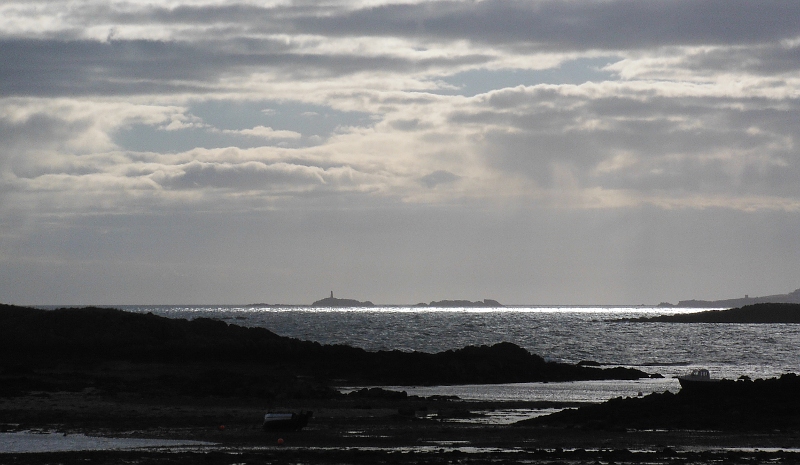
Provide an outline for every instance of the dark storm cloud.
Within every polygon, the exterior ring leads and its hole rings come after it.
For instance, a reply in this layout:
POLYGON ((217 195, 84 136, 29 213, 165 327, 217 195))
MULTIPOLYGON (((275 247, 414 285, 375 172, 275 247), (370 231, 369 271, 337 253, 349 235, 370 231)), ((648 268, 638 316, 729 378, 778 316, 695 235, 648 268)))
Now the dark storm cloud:
POLYGON ((529 43, 538 44, 547 49, 567 50, 648 48, 653 46, 748 43, 768 42, 795 36, 800 32, 800 3, 774 0, 770 1, 717 0, 701 1, 690 0, 660 1, 619 0, 597 2, 575 1, 550 1, 536 2, 522 1, 442 2, 383 6, 326 16, 302 17, 290 22, 302 30, 332 35, 388 35, 450 39, 460 38, 499 44, 529 43))
POLYGON ((223 47, 215 43, 195 43, 136 40, 105 43, 86 40, 75 41, 7 39, 0 41, 0 86, 5 96, 20 95, 50 96, 56 95, 172 93, 185 92, 206 92, 222 77, 260 70, 280 71, 284 78, 307 76, 317 77, 346 75, 367 70, 400 71, 483 63, 489 59, 479 55, 463 57, 416 60, 381 56, 332 55, 296 53, 282 42, 269 40, 251 41, 236 41, 223 47))
MULTIPOLYGON (((235 31, 240 34, 256 27, 262 30, 266 29, 276 32, 291 30, 291 26, 287 21, 287 16, 295 16, 309 9, 290 7, 266 8, 253 5, 215 5, 211 4, 199 6, 180 5, 173 7, 166 7, 155 5, 127 5, 129 8, 120 8, 110 2, 106 4, 92 4, 88 2, 70 9, 69 16, 75 19, 75 24, 92 25, 109 23, 120 26, 131 25, 159 25, 166 26, 177 25, 206 26, 214 28, 218 32, 235 31)), ((72 39, 80 35, 76 27, 62 31, 54 36, 64 39, 72 39)), ((113 38, 117 33, 109 30, 109 35, 113 38)), ((202 37, 205 30, 201 29, 197 37, 202 37)))
POLYGON ((619 0, 598 2, 560 1, 523 2, 519 1, 443 2, 391 5, 352 10, 331 7, 285 6, 266 8, 250 5, 151 7, 121 11, 109 6, 90 6, 72 9, 70 16, 75 20, 71 28, 38 40, 0 38, 0 87, 5 95, 99 95, 186 92, 207 92, 220 78, 261 71, 274 71, 289 79, 334 77, 367 71, 448 73, 447 69, 467 65, 477 66, 491 63, 492 57, 478 53, 432 58, 394 56, 391 50, 372 55, 345 49, 336 53, 309 51, 303 43, 264 37, 270 35, 300 36, 350 38, 373 36, 406 38, 419 41, 443 43, 465 40, 532 53, 545 51, 634 50, 670 46, 699 45, 742 46, 735 49, 724 48, 693 56, 686 64, 689 69, 745 70, 756 73, 791 72, 800 67, 800 48, 780 46, 780 40, 800 37, 800 3, 780 1, 650 1, 619 0), (114 40, 116 27, 148 25, 159 24, 176 36, 175 41, 114 40), (109 42, 75 39, 78 25, 106 24, 110 24, 109 42))
MULTIPOLYGON (((11 40, 0 41, 0 60, 4 64, 0 70, 0 81, 5 95, 70 95, 119 93, 123 88, 125 93, 147 93, 201 91, 201 87, 172 82, 179 79, 209 79, 216 70, 203 65, 210 57, 197 48, 182 44, 141 41, 102 43, 94 41, 24 40, 11 40)), ((218 65, 229 66, 235 61, 233 57, 217 58, 218 65)))
POLYGON ((686 59, 682 66, 695 70, 711 70, 718 71, 747 72, 755 74, 792 73, 800 72, 800 46, 788 47, 777 44, 772 46, 767 45, 753 49, 725 48, 711 50, 694 55, 686 59))
POLYGON ((532 43, 558 49, 621 49, 673 45, 722 44, 767 42, 796 36, 799 30, 800 4, 785 1, 705 0, 646 1, 634 0, 596 1, 551 1, 526 1, 432 2, 387 5, 353 10, 332 7, 284 6, 265 8, 249 5, 160 7, 136 12, 118 12, 103 8, 91 11, 92 17, 102 16, 108 20, 124 24, 148 23, 210 25, 234 24, 242 31, 340 36, 379 36, 426 37, 447 40, 469 39, 493 43, 532 43))

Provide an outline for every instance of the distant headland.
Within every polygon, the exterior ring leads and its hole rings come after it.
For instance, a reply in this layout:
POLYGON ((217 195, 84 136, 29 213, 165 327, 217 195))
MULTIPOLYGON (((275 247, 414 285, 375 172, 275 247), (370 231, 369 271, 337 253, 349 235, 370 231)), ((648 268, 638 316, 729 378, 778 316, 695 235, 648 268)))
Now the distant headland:
POLYGON ((677 305, 673 305, 669 303, 663 302, 658 306, 663 307, 700 308, 710 308, 739 307, 762 303, 800 303, 800 288, 790 293, 773 295, 758 297, 751 297, 747 294, 742 298, 738 298, 719 300, 712 300, 714 301, 692 299, 679 301, 677 305))
MULTIPOLYGON (((322 299, 317 300, 309 306, 314 307, 327 307, 331 308, 358 307, 364 308, 375 307, 405 307, 409 306, 418 307, 463 308, 502 308, 507 306, 494 299, 487 299, 472 301, 464 299, 440 300, 427 303, 407 304, 394 304, 388 305, 376 304, 368 300, 363 301, 349 298, 335 298, 332 290, 330 296, 322 299)), ((664 308, 733 308, 764 303, 783 303, 800 304, 800 288, 788 293, 754 297, 745 294, 744 297, 716 300, 701 300, 697 299, 681 300, 676 304, 661 302, 656 306, 664 308)), ((247 305, 251 307, 308 307, 308 304, 282 304, 256 303, 247 305)), ((516 304, 510 306, 521 306, 516 304)), ((648 306, 644 304, 640 306, 648 306)))
POLYGON ((707 310, 694 313, 671 315, 661 315, 653 317, 643 317, 631 319, 624 319, 619 321, 642 322, 694 323, 800 323, 800 304, 790 303, 760 303, 726 310, 707 310))

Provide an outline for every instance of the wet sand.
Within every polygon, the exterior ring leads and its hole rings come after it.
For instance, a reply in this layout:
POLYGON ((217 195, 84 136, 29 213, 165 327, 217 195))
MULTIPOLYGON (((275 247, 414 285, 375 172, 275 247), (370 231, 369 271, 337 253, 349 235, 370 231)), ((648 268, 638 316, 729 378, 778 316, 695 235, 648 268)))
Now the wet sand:
POLYGON ((414 399, 408 400, 365 399, 289 400, 268 404, 263 399, 174 397, 146 398, 130 394, 106 396, 88 389, 81 392, 34 393, 25 396, 0 399, 0 428, 4 431, 44 431, 105 437, 206 441, 213 445, 142 448, 133 450, 54 452, 0 454, 0 464, 110 464, 197 463, 212 464, 317 463, 321 464, 368 463, 649 463, 800 463, 800 434, 792 432, 638 431, 481 424, 474 422, 476 414, 493 409, 537 409, 544 405, 524 402, 502 403, 414 399), (298 432, 263 432, 260 420, 267 409, 294 410, 314 410, 314 416, 307 427, 298 432))

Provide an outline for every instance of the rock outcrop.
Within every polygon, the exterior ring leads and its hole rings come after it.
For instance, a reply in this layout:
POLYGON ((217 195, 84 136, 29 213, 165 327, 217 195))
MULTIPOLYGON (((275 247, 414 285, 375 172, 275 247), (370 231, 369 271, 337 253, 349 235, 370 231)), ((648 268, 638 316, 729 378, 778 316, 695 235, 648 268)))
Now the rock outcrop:
POLYGON ((724 380, 714 384, 714 388, 698 391, 681 391, 674 395, 669 391, 636 398, 616 398, 601 404, 590 405, 520 422, 523 425, 543 425, 560 427, 617 431, 629 429, 678 429, 744 431, 800 431, 800 377, 790 373, 777 378, 752 381, 748 379, 724 380))
POLYGON ((0 373, 24 373, 14 378, 23 385, 34 378, 23 374, 43 370, 69 368, 76 375, 69 380, 70 388, 102 385, 114 389, 170 389, 200 394, 272 396, 329 396, 331 384, 403 385, 497 383, 602 379, 637 379, 649 376, 642 371, 618 367, 605 369, 552 362, 511 343, 502 343, 491 346, 473 346, 437 353, 390 351, 373 352, 343 345, 327 345, 280 336, 264 328, 248 328, 202 317, 191 321, 103 308, 43 310, 0 305, 0 353, 5 354, 0 364, 0 373), (117 372, 118 367, 137 367, 117 372))

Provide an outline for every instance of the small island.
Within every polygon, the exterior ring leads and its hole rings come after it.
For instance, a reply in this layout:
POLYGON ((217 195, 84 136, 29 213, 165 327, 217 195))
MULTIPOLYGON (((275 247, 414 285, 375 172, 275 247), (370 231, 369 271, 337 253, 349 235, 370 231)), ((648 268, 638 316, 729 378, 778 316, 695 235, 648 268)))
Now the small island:
MULTIPOLYGON (((433 301, 428 304, 424 303, 417 303, 414 307, 455 308, 498 308, 505 307, 496 300, 490 299, 485 299, 481 301, 473 301, 461 299, 462 300, 447 300, 433 301)), ((319 307, 342 308, 348 307, 365 308, 377 306, 371 301, 360 301, 355 299, 335 298, 332 290, 330 296, 316 301, 311 304, 311 307, 319 307)))
POLYGON ((311 306, 314 307, 332 307, 336 308, 347 307, 374 307, 375 305, 370 301, 360 301, 353 299, 342 299, 334 297, 333 291, 331 291, 330 296, 326 298, 315 301, 311 306))
POLYGON ((485 299, 482 301, 456 300, 449 300, 433 301, 428 304, 421 303, 417 305, 421 307, 426 306, 430 307, 451 308, 461 307, 468 308, 499 308, 504 306, 497 301, 492 299, 485 299))

